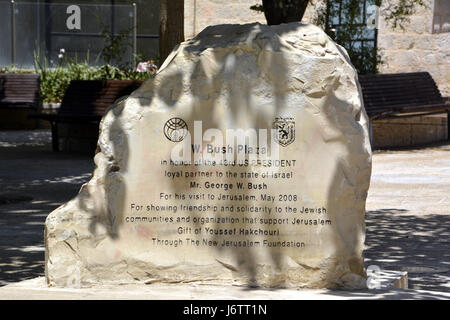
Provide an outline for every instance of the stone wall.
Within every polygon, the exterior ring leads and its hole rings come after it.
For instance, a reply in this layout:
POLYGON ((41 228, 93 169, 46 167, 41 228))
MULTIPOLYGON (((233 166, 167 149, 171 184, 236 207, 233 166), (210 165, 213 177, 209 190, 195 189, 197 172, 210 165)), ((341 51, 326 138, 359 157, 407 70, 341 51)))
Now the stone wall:
MULTIPOLYGON (((420 7, 403 30, 400 28, 392 29, 381 16, 379 20, 378 45, 384 63, 380 67, 380 73, 387 73, 428 71, 436 82, 443 96, 450 96, 450 0, 424 0, 426 7, 420 7)), ((246 23, 255 22, 266 23, 264 14, 250 9, 250 5, 261 4, 262 0, 185 0, 185 39, 191 38, 210 25, 226 23, 246 23)), ((314 15, 314 7, 310 4, 304 17, 304 22, 311 22, 314 15)), ((321 5, 321 1, 317 0, 315 5, 321 5)), ((385 11, 382 7, 381 14, 385 11)))
POLYGON ((400 28, 393 29, 380 17, 379 24, 378 46, 384 62, 379 68, 382 73, 412 72, 421 71, 428 71, 436 82, 443 96, 450 96, 450 30, 449 25, 444 21, 449 21, 450 17, 450 1, 432 0, 425 0, 426 8, 420 7, 417 11, 411 18, 410 23, 405 24, 405 31, 400 28))
MULTIPOLYGON (((450 0, 424 0, 426 7, 419 7, 416 13, 411 17, 410 22, 404 25, 404 30, 400 28, 392 29, 381 16, 379 20, 378 43, 383 62, 380 66, 380 73, 387 73, 428 71, 436 82, 443 96, 450 96, 450 0)), ((262 0, 185 0, 185 39, 191 38, 210 25, 226 23, 237 23, 241 24, 255 22, 266 23, 264 14, 250 9, 250 5, 261 4, 262 0)), ((302 21, 312 22, 315 9, 310 3, 302 21)), ((322 5, 322 1, 318 0, 314 2, 317 6, 322 5)), ((381 14, 386 11, 382 7, 381 14)))
MULTIPOLYGON (((262 0, 185 0, 185 21, 184 26, 186 39, 192 38, 206 27, 212 25, 230 23, 242 24, 255 22, 266 23, 264 13, 251 10, 250 7, 256 4, 261 4, 262 0)), ((314 9, 313 9, 311 5, 308 8, 303 20, 308 22, 314 9)))
POLYGON ((188 39, 193 37, 205 28, 210 25, 229 23, 236 23, 240 24, 254 22, 266 23, 264 14, 250 9, 251 6, 259 3, 262 1, 254 0, 185 0, 185 26, 185 38, 188 39))
POLYGON ((378 149, 382 148, 403 147, 407 147, 423 145, 447 140, 447 117, 444 115, 434 115, 432 116, 421 116, 404 118, 392 119, 374 120, 372 126, 372 147, 378 149))

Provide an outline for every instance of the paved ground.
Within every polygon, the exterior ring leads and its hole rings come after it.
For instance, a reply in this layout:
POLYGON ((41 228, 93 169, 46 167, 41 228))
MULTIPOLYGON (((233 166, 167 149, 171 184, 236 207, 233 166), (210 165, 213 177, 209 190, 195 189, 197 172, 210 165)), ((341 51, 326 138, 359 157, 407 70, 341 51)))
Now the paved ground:
POLYGON ((366 219, 367 223, 366 238, 366 265, 374 264, 389 270, 403 270, 409 273, 409 287, 415 289, 433 290, 450 292, 450 143, 436 147, 404 151, 376 152, 373 157, 373 166, 371 184, 367 201, 367 210, 366 219))
POLYGON ((166 284, 156 283, 149 285, 141 285, 137 284, 116 286, 100 286, 85 288, 47 288, 44 277, 40 277, 1 287, 0 290, 0 300, 21 300, 25 299, 30 300, 117 300, 204 300, 296 300, 376 300, 419 299, 450 300, 450 293, 421 290, 399 290, 395 289, 383 290, 368 290, 354 291, 314 289, 252 289, 247 287, 228 285, 219 285, 200 283, 188 283, 166 284))
MULTIPOLYGON (((386 269, 408 271, 410 288, 422 290, 409 293, 409 297, 423 298, 430 297, 449 298, 450 289, 450 143, 435 147, 404 151, 378 152, 374 154, 372 182, 367 203, 367 214, 366 265, 376 265, 386 269)), ((51 152, 51 134, 47 131, 0 132, 0 286, 44 275, 43 225, 47 214, 76 195, 82 183, 88 180, 94 166, 91 156, 51 152)), ((340 293, 338 297, 361 297, 366 293, 340 293)), ((401 297, 394 292, 387 295, 391 297, 401 297)), ((326 293, 333 297, 335 293, 326 293)))
POLYGON ((49 131, 5 132, 0 132, 0 286, 10 283, 43 275, 44 271, 44 260, 43 229, 46 216, 53 210, 76 195, 82 183, 88 180, 94 167, 92 158, 85 155, 68 154, 51 152, 51 135, 49 131))

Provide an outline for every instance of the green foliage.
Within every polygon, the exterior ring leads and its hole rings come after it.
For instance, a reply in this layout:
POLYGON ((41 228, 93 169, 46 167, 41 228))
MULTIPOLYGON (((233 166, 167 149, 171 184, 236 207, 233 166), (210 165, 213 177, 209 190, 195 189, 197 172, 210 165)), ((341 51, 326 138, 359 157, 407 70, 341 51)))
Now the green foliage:
MULTIPOLYGON (((77 57, 72 58, 66 57, 63 49, 61 49, 60 54, 56 63, 52 63, 44 56, 42 56, 39 48, 34 54, 34 69, 24 69, 13 65, 0 68, 0 73, 39 73, 41 81, 41 98, 44 103, 60 103, 71 80, 145 80, 154 76, 155 72, 137 72, 132 61, 125 61, 123 58, 123 52, 128 48, 132 48, 131 38, 132 28, 122 30, 117 34, 113 35, 109 27, 99 20, 103 30, 101 33, 104 38, 105 44, 102 50, 93 63, 90 62, 88 51, 86 60, 78 61, 77 57), (102 66, 96 66, 100 57, 106 64, 102 66)), ((141 54, 137 54, 134 59, 136 63, 147 61, 141 54)), ((153 59, 148 62, 155 64, 153 59)))
MULTIPOLYGON (((327 34, 346 49, 353 64, 359 73, 377 73, 379 65, 383 63, 378 50, 366 42, 364 44, 353 40, 367 38, 370 31, 365 25, 367 21, 361 21, 363 0, 310 0, 309 4, 314 6, 315 9, 313 23, 323 28, 327 34), (341 16, 345 16, 345 21, 336 29, 332 27, 331 17, 336 15, 340 4, 342 12, 341 16)), ((423 0, 367 0, 368 3, 382 8, 381 18, 385 20, 391 27, 404 29, 409 20, 410 16, 415 13, 419 6, 426 6, 423 0)), ((256 4, 250 8, 256 11, 264 12, 264 6, 260 4, 256 4)), ((287 0, 279 0, 283 2, 287 0)))
POLYGON ((110 80, 114 79, 121 80, 145 80, 153 76, 153 74, 147 73, 137 72, 131 69, 123 69, 107 64, 99 67, 90 65, 88 60, 79 62, 75 59, 63 58, 56 67, 51 67, 47 59, 40 57, 39 52, 35 52, 35 73, 40 74, 41 82, 41 98, 44 103, 56 103, 61 102, 65 92, 71 80, 110 80))
MULTIPOLYGON (((351 61, 360 74, 378 73, 378 65, 382 62, 379 54, 373 42, 365 41, 357 41, 363 39, 376 39, 375 29, 369 29, 366 25, 366 21, 362 21, 364 7, 364 3, 359 0, 346 0, 341 2, 340 6, 328 1, 326 9, 328 19, 326 19, 327 23, 325 27, 325 32, 334 40, 346 49, 351 61), (338 17, 340 12, 341 18, 341 23, 337 28, 332 28, 332 21, 331 17, 338 17)), ((371 5, 375 4, 375 0, 367 0, 367 4, 371 5)))
MULTIPOLYGON (((322 26, 327 34, 346 49, 351 61, 360 74, 379 73, 379 67, 383 62, 379 50, 368 42, 362 42, 354 41, 355 39, 376 38, 376 35, 372 34, 375 30, 368 29, 366 25, 367 21, 361 21, 361 17, 363 12, 363 6, 361 0, 342 0, 338 1, 326 0, 326 4, 322 8, 318 13, 315 23, 322 26), (331 17, 338 16, 339 5, 340 3, 341 17, 345 17, 339 28, 333 30, 332 25, 331 17)), ((409 21, 409 17, 414 14, 418 6, 424 6, 423 0, 367 0, 367 5, 375 5, 382 8, 380 19, 383 19, 394 28, 399 27, 403 29, 405 24, 409 21)))
POLYGON ((37 68, 36 72, 40 74, 41 78, 41 95, 43 102, 50 103, 61 102, 65 92, 71 80, 110 80, 114 79, 121 80, 146 80, 151 76, 147 73, 141 73, 122 70, 114 66, 106 65, 99 67, 90 66, 84 62, 82 63, 70 63, 65 67, 60 67, 53 69, 37 68))
POLYGON ((409 21, 410 16, 415 13, 418 6, 427 7, 423 0, 395 0, 397 1, 389 0, 376 0, 379 6, 383 5, 384 20, 390 24, 392 28, 400 27, 403 31, 405 26, 409 21))
POLYGON ((119 31, 118 35, 114 35, 110 30, 109 26, 102 24, 103 28, 101 33, 105 41, 105 45, 102 50, 100 54, 103 59, 107 65, 117 65, 121 69, 128 69, 132 67, 132 61, 124 61, 123 56, 123 52, 128 48, 132 49, 131 34, 133 30, 133 27, 125 29, 119 31))
POLYGON ((34 71, 30 69, 25 69, 19 68, 14 65, 9 65, 11 66, 5 66, 0 68, 0 73, 10 73, 23 74, 27 74, 34 73, 34 71))

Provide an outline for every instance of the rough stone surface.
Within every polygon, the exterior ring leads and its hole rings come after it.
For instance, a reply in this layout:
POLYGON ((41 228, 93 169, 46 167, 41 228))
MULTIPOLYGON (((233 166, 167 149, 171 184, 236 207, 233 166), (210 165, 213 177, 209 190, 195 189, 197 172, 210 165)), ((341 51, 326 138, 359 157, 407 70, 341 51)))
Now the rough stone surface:
MULTIPOLYGON (((170 282, 210 281, 268 286, 307 287, 361 287, 366 284, 362 253, 364 240, 364 211, 371 169, 371 157, 366 116, 356 73, 343 49, 334 43, 316 26, 294 23, 271 27, 255 23, 244 25, 223 25, 208 27, 195 38, 181 44, 167 59, 156 77, 147 81, 128 98, 111 107, 100 124, 101 130, 95 157, 96 168, 90 181, 82 187, 78 196, 54 211, 47 217, 45 232, 47 282, 51 285, 68 286, 79 281, 83 284, 95 283, 170 282), (210 211, 137 213, 131 209, 131 204, 144 205, 215 205, 210 200, 175 200, 175 194, 237 194, 237 190, 192 190, 187 180, 165 178, 164 172, 229 171, 238 173, 263 172, 258 165, 243 168, 176 167, 162 165, 169 158, 174 144, 164 137, 163 127, 167 120, 179 116, 192 128, 194 120, 203 120, 203 128, 229 129, 271 128, 275 117, 295 118, 295 141, 280 150, 280 159, 296 160, 298 164, 279 172, 292 172, 292 178, 284 180, 244 179, 239 181, 267 184, 267 194, 295 194, 299 199, 289 205, 300 210, 305 207, 327 208, 320 213, 288 213, 274 214, 276 206, 284 208, 287 204, 276 201, 263 207, 273 210, 272 214, 232 214, 241 221, 233 225, 156 222, 129 223, 132 217, 215 217, 210 211), (224 241, 269 240, 301 243, 301 247, 221 247, 217 245, 187 245, 184 239, 189 237, 199 241, 224 241), (243 217, 296 219, 330 221, 330 225, 286 225, 273 226, 244 223, 243 217), (233 228, 279 230, 276 236, 211 236, 205 233, 205 227, 223 230, 233 228), (201 235, 177 234, 177 228, 181 226, 201 229, 201 235), (175 240, 183 238, 179 246, 155 245, 155 239, 175 240), (160 192, 173 195, 170 201, 160 200, 160 192)), ((253 200, 239 202, 239 206, 261 206, 260 191, 245 190, 245 194, 259 196, 253 200)), ((237 184, 237 180, 216 178, 214 182, 237 184)), ((231 201, 216 202, 217 206, 238 206, 231 201)), ((205 178, 191 179, 205 187, 205 178)), ((216 213, 224 218, 228 214, 216 213)))

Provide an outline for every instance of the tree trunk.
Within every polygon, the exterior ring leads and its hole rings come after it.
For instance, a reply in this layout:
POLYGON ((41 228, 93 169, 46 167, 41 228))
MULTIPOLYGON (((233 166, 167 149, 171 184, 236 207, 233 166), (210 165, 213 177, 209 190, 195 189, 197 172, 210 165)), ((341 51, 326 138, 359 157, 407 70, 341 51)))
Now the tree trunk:
POLYGON ((160 19, 159 42, 160 65, 161 65, 176 45, 183 41, 184 41, 184 0, 160 0, 160 19))
POLYGON ((307 7, 309 0, 262 0, 263 4, 264 12, 268 25, 277 25, 283 23, 287 23, 292 22, 301 21, 307 7))

